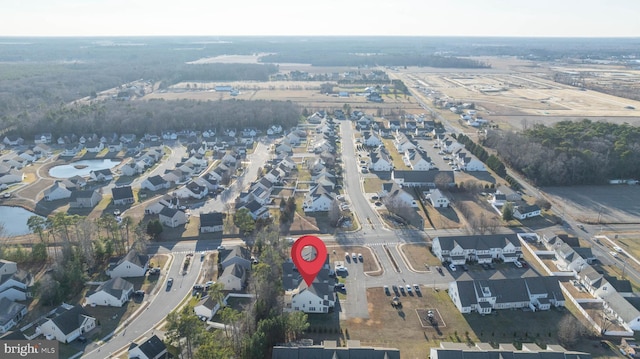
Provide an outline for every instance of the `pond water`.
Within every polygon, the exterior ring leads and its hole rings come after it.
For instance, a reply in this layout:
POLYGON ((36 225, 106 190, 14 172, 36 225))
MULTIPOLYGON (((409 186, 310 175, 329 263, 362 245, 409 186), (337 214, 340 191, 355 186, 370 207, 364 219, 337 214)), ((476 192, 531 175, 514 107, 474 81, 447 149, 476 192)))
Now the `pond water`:
POLYGON ((119 162, 114 160, 106 159, 101 160, 83 160, 64 165, 55 166, 49 170, 49 175, 53 177, 62 178, 70 178, 76 176, 76 175, 84 177, 89 175, 91 171, 114 168, 119 162))
POLYGON ((0 206, 0 223, 3 227, 2 235, 7 237, 27 234, 31 232, 27 224, 28 219, 35 214, 20 207, 4 206, 0 206))

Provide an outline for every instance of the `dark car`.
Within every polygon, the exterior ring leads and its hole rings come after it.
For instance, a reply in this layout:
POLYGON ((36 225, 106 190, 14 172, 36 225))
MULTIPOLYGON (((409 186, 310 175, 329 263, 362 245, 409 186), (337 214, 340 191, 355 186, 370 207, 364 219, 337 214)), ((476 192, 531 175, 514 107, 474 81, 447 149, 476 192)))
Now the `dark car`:
POLYGON ((391 295, 390 292, 389 288, 386 284, 384 287, 384 291, 387 296, 390 296, 391 295))
POLYGON ((437 269, 437 271, 442 275, 443 275, 443 271, 441 267, 439 266, 435 268, 437 269))
POLYGON ((175 278, 172 277, 168 278, 167 283, 167 288, 166 286, 167 291, 170 290, 173 284, 174 279, 175 278))
POLYGON ((464 271, 468 271, 469 269, 467 265, 465 264, 463 264, 462 267, 464 271))
POLYGON ((400 293, 404 296, 406 296, 406 295, 405 291, 404 286, 399 286, 400 293))
POLYGON ((393 291, 396 296, 399 296, 400 294, 397 286, 395 285, 393 285, 392 288, 393 291))

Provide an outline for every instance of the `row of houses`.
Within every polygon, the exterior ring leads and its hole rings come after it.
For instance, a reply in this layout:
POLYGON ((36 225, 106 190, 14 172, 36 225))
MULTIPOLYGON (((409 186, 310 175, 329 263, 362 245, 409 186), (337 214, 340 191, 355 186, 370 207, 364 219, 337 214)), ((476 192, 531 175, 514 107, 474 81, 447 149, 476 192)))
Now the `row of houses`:
POLYGON ((31 297, 31 293, 29 288, 33 285, 33 279, 30 273, 18 268, 16 263, 4 259, 0 259, 0 334, 5 333, 13 328, 27 313, 27 305, 20 303, 16 303, 24 301, 31 297))

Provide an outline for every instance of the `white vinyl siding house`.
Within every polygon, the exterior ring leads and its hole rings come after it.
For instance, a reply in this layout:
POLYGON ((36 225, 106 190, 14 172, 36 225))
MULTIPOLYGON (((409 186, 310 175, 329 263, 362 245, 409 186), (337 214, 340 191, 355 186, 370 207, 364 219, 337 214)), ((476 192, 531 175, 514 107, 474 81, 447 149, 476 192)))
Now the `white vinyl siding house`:
POLYGON ((130 277, 143 277, 148 269, 149 256, 140 254, 134 250, 130 250, 126 256, 109 264, 109 267, 106 274, 112 278, 121 277, 125 278, 130 277))

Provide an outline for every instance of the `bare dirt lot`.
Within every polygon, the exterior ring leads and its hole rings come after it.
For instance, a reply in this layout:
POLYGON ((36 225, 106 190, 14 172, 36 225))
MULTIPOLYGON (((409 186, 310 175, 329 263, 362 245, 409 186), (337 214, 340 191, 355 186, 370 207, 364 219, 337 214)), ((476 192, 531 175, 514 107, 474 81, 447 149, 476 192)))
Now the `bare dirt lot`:
POLYGON ((553 202, 563 207, 563 212, 579 221, 586 223, 639 223, 640 213, 640 206, 637 205, 640 201, 640 186, 636 185, 605 185, 601 186, 545 187, 544 191, 551 196, 553 202))

